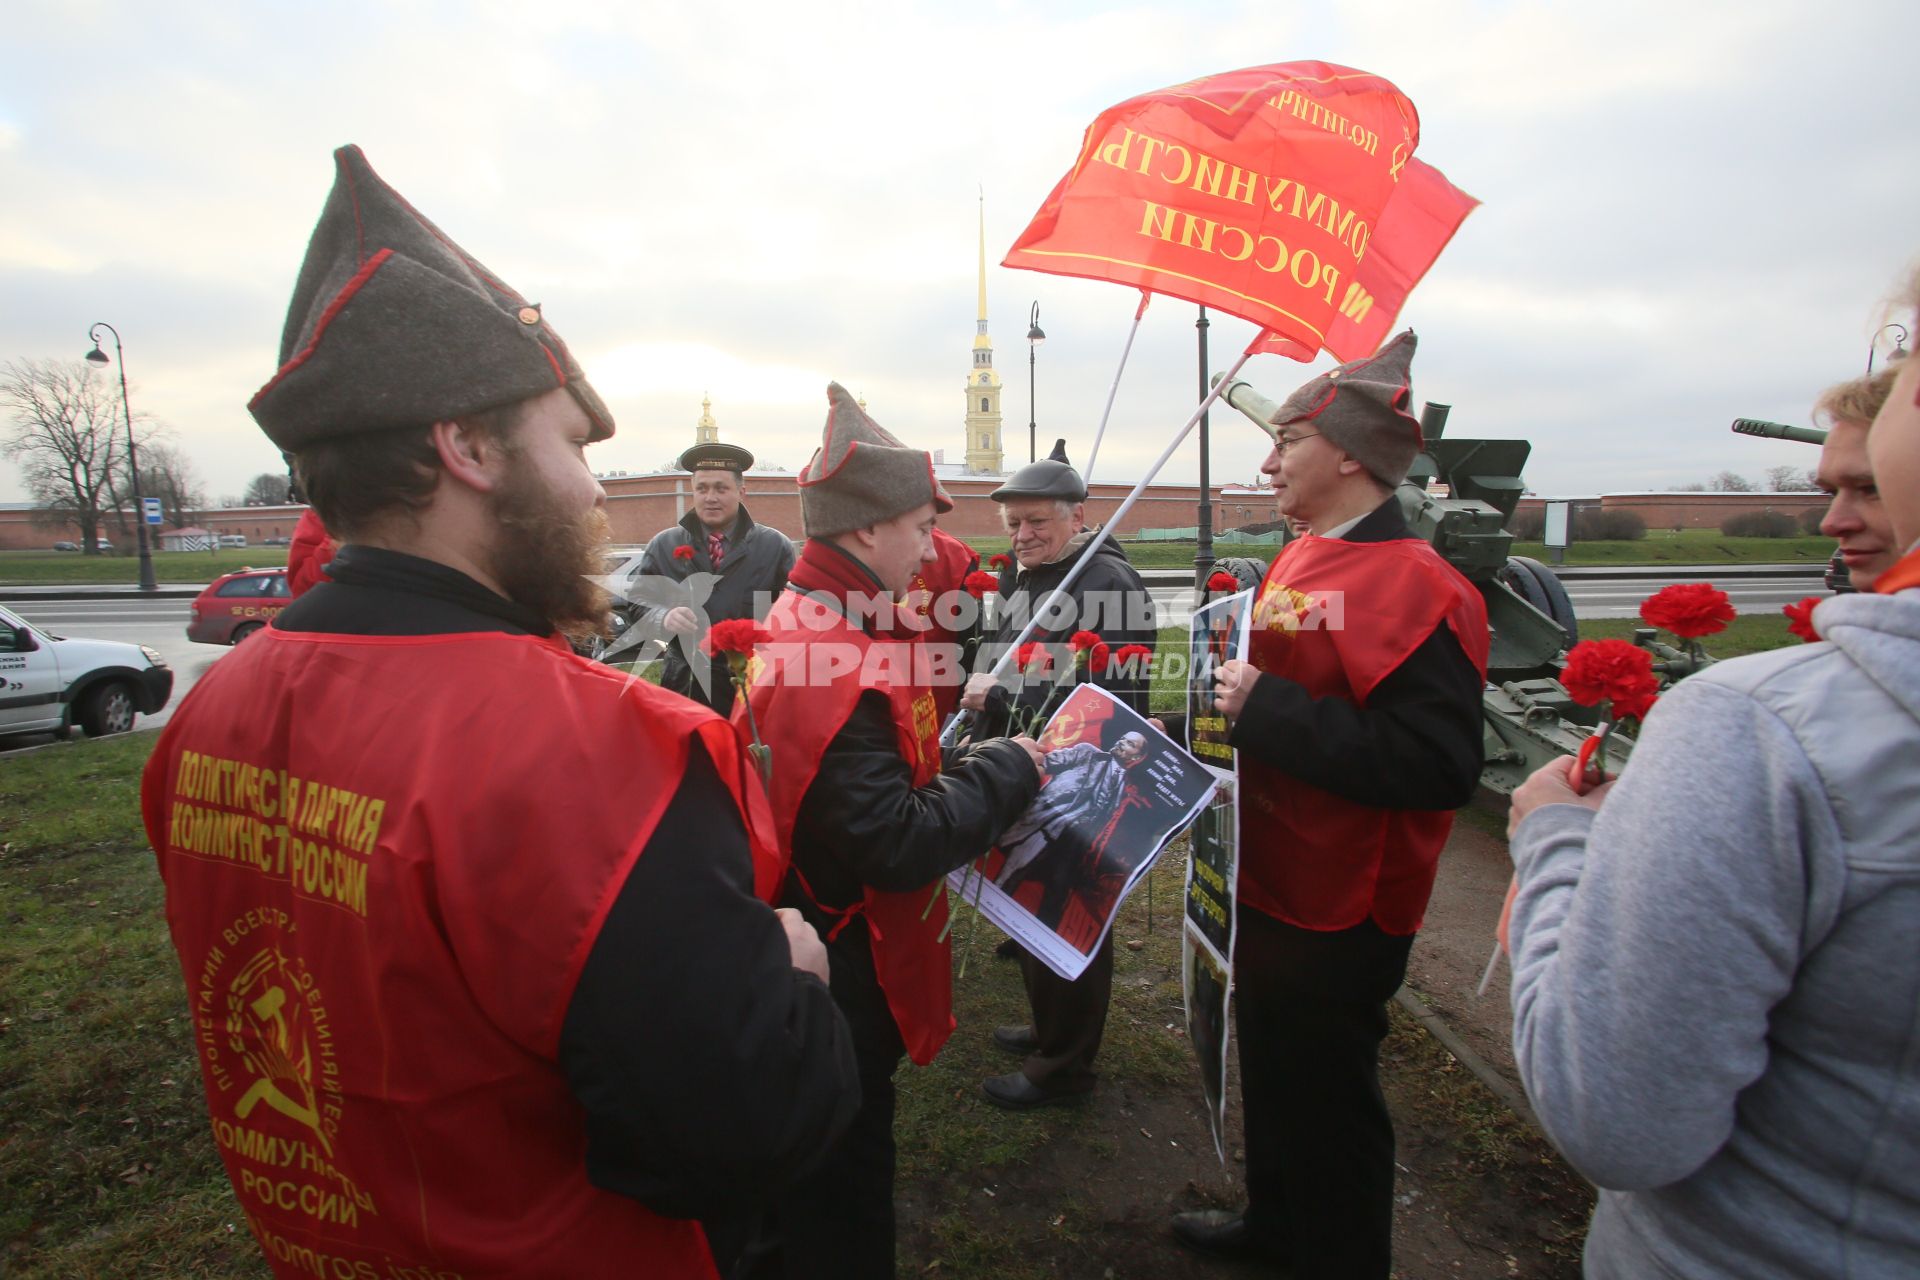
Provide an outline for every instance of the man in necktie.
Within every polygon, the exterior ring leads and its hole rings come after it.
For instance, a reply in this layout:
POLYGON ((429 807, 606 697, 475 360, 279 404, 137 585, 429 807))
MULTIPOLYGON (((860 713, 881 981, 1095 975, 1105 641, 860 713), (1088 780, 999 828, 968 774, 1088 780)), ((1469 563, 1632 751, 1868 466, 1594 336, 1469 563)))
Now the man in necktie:
POLYGON ((723 670, 715 672, 698 652, 698 641, 713 623, 736 618, 763 617, 784 587, 795 558, 794 545, 781 531, 755 522, 744 505, 744 473, 753 466, 753 454, 737 445, 712 443, 693 446, 681 455, 677 465, 691 473, 693 506, 680 521, 653 537, 643 557, 639 576, 682 583, 697 574, 709 575, 710 594, 689 591, 687 600, 664 603, 649 599, 640 620, 643 637, 667 645, 663 685, 727 715, 732 709, 735 688, 723 670))

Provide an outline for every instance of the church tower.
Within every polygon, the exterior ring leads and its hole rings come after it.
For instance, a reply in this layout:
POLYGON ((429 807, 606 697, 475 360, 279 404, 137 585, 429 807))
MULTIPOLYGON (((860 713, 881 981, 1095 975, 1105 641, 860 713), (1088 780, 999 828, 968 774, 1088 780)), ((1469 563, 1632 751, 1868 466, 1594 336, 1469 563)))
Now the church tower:
POLYGON ((703 411, 696 428, 696 445, 719 443, 717 423, 711 413, 711 400, 710 395, 703 395, 703 411))
POLYGON ((965 426, 966 435, 965 470, 971 474, 1003 474, 1001 395, 1001 382, 993 367, 991 341, 987 331, 986 264, 984 241, 984 200, 982 195, 980 217, 977 332, 972 344, 972 365, 967 378, 965 426))

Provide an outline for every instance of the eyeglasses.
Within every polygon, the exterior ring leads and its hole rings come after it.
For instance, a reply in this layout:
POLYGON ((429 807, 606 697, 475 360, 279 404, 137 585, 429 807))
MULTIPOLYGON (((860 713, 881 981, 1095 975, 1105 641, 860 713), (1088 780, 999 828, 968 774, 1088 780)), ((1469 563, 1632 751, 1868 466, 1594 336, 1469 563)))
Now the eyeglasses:
POLYGON ((1302 433, 1293 436, 1281 435, 1276 435, 1274 447, 1276 454, 1283 456, 1290 447, 1302 441, 1313 438, 1317 438, 1321 433, 1302 433))

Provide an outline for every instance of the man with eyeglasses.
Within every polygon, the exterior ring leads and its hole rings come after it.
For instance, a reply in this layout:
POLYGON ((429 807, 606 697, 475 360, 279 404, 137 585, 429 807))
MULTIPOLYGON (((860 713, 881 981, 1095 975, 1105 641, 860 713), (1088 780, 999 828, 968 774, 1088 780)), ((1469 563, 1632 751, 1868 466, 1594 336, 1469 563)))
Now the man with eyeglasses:
POLYGON ((1481 694, 1489 645, 1485 606, 1476 589, 1407 528, 1395 492, 1421 448, 1420 426, 1411 413, 1410 363, 1417 340, 1408 330, 1373 357, 1339 366, 1298 389, 1271 418, 1275 446, 1265 462, 1282 518, 1308 526, 1276 559, 1257 596, 1247 661, 1226 661, 1216 671, 1216 707, 1234 721, 1230 741, 1240 752, 1242 840, 1234 972, 1249 1204, 1241 1214, 1215 1210, 1178 1215, 1175 1236, 1198 1251, 1289 1267, 1298 1276, 1385 1279, 1390 1271, 1394 1138, 1377 1075, 1378 1048, 1388 1029, 1386 1002, 1400 985, 1455 810, 1472 796, 1482 763, 1481 694))

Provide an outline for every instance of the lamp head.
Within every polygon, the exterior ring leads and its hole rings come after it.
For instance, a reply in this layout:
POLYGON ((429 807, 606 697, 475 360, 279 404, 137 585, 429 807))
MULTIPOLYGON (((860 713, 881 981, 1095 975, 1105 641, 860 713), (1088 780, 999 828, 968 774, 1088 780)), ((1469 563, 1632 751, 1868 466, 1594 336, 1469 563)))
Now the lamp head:
POLYGON ((103 365, 110 363, 110 358, 106 356, 97 342, 91 351, 86 354, 84 358, 89 362, 103 365))

